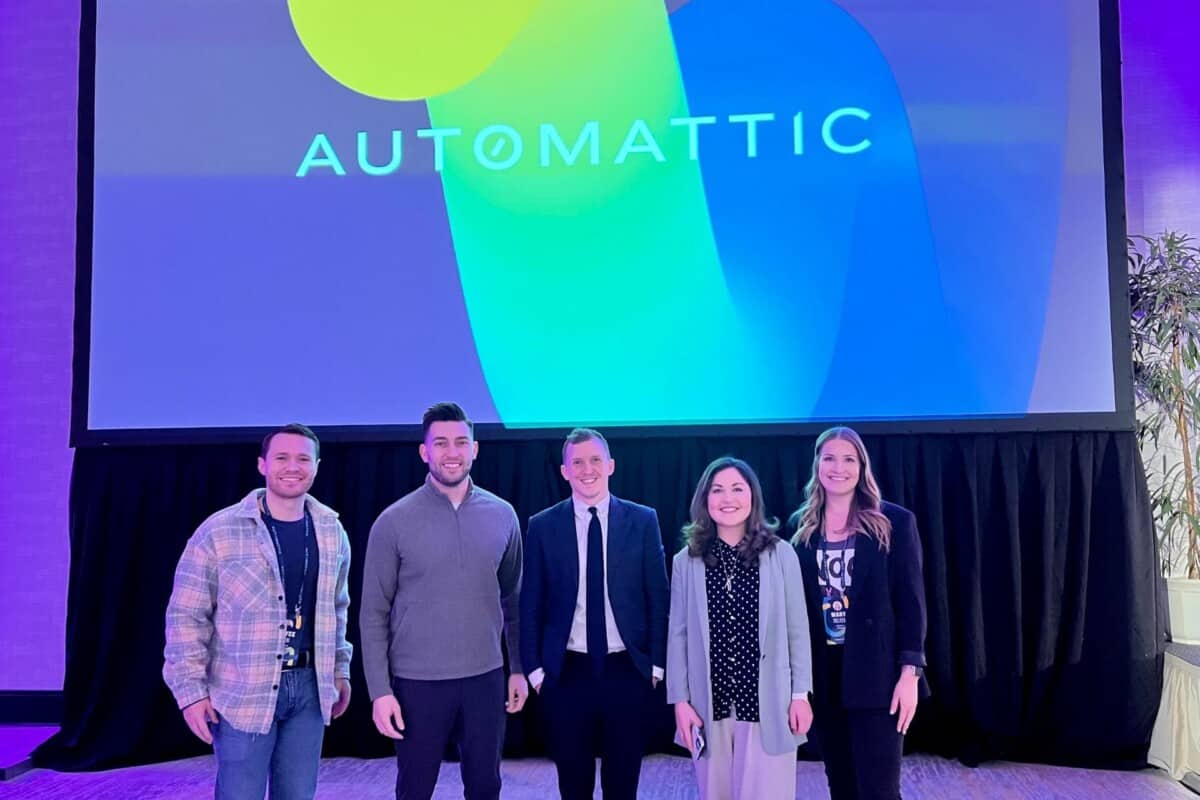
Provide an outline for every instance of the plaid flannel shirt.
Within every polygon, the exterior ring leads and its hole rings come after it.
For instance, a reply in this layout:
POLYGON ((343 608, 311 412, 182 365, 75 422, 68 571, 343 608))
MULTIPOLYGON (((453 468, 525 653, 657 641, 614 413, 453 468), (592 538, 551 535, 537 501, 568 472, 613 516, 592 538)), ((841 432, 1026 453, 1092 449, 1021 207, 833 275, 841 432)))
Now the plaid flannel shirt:
MULTIPOLYGON (((188 541, 175 573, 173 590, 167 609, 163 676, 181 709, 209 696, 215 710, 240 731, 266 734, 273 723, 285 644, 287 612, 275 549, 260 514, 261 489, 252 492, 239 503, 218 512, 205 521, 188 541)), ((336 678, 348 679, 352 648, 345 636, 350 601, 348 587, 351 545, 335 511, 306 495, 305 503, 313 519, 319 552, 314 631, 314 656, 322 713, 328 725, 337 695, 336 678)))

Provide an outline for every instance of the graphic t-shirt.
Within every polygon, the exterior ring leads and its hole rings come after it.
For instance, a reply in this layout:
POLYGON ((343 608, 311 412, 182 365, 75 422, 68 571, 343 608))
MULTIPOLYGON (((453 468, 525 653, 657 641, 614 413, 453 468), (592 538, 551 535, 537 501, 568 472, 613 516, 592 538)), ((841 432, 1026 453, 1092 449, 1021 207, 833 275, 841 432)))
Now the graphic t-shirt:
POLYGON ((287 633, 285 645, 285 666, 290 665, 292 659, 305 650, 312 650, 314 645, 313 617, 315 613, 318 572, 318 549, 312 522, 307 515, 304 519, 290 522, 283 522, 271 519, 267 524, 269 530, 278 543, 277 557, 282 557, 279 564, 284 583, 287 614, 287 633))
POLYGON ((829 542, 822 536, 817 551, 817 569, 818 583, 821 593, 821 606, 827 644, 840 645, 845 643, 846 617, 850 602, 850 592, 853 574, 856 535, 852 535, 840 542, 829 542))

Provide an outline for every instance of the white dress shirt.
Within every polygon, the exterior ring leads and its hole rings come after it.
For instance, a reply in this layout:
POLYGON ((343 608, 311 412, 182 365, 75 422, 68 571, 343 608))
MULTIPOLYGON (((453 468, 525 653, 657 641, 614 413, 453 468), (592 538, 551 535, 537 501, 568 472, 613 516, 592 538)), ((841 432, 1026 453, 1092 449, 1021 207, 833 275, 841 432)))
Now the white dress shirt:
MULTIPOLYGON (((587 605, 586 601, 587 587, 586 583, 588 548, 588 531, 591 520, 590 505, 572 496, 579 567, 579 578, 574 616, 567 644, 568 651, 587 654, 587 605)), ((607 494, 595 504, 600 523, 604 568, 603 577, 605 622, 608 653, 623 652, 626 648, 617 627, 610 602, 607 575, 608 549, 608 519, 611 496, 607 494)), ((536 689, 544 680, 544 671, 540 668, 529 675, 530 682, 536 689)), ((653 679, 662 680, 664 673, 664 668, 656 665, 652 667, 653 679)))
MULTIPOLYGON (((568 651, 587 654, 587 610, 588 534, 591 518, 588 505, 572 497, 579 564, 579 577, 575 610, 567 645, 568 651)), ((615 622, 609 597, 607 575, 608 515, 611 497, 607 495, 595 504, 601 528, 602 549, 604 560, 603 582, 605 623, 608 653, 622 652, 626 649, 615 622)))

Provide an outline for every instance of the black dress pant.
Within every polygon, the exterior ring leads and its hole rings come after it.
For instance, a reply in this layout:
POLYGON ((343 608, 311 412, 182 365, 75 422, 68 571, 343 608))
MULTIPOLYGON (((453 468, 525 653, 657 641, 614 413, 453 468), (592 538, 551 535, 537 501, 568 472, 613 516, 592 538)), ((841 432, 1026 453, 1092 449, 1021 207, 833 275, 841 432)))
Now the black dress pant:
POLYGON ((547 675, 539 696, 545 712, 549 737, 549 752, 556 766, 561 797, 565 800, 592 800, 595 782, 595 755, 598 747, 601 758, 601 786, 605 800, 635 800, 643 757, 649 733, 649 713, 653 696, 650 681, 637 670, 626 652, 610 654, 605 659, 603 673, 596 675, 589 656, 568 651, 561 674, 556 680, 547 675))
POLYGON ((458 746, 465 800, 497 800, 501 794, 500 766, 505 726, 505 675, 500 668, 477 676, 446 680, 418 680, 393 678, 392 689, 400 705, 405 726, 404 738, 395 742, 397 761, 396 800, 427 800, 433 795, 446 746, 453 739, 458 746))
POLYGON ((889 709, 846 709, 842 701, 842 647, 821 644, 814 647, 813 658, 826 658, 830 685, 813 694, 814 737, 824 763, 832 800, 900 800, 900 767, 903 749, 903 735, 896 730, 898 716, 889 713, 889 709))

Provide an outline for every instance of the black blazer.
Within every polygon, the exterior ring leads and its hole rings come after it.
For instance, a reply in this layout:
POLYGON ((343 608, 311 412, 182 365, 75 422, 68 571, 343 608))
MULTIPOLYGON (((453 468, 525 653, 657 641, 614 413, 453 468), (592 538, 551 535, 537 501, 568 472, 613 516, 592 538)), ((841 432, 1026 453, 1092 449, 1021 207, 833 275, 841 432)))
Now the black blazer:
MULTIPOLYGON (((608 515, 606 563, 608 597, 619 634, 636 668, 649 680, 653 666, 665 667, 669 594, 661 535, 656 511, 648 507, 611 497, 608 515)), ((570 497, 530 518, 524 549, 524 567, 520 600, 521 662, 527 675, 541 667, 549 678, 559 678, 574 615, 581 576, 573 505, 570 497)))
MULTIPOLYGON (((883 501, 881 509, 892 525, 890 552, 881 550, 873 540, 860 535, 856 547, 843 657, 842 702, 845 708, 885 708, 889 706, 902 664, 926 667, 924 648, 927 623, 921 548, 914 515, 908 509, 883 501)), ((818 535, 814 534, 807 545, 797 546, 804 583, 813 652, 814 695, 820 694, 829 684, 828 659, 820 658, 821 650, 827 647, 817 574, 817 555, 818 535)), ((923 676, 919 682, 921 696, 928 696, 928 686, 923 676)))

